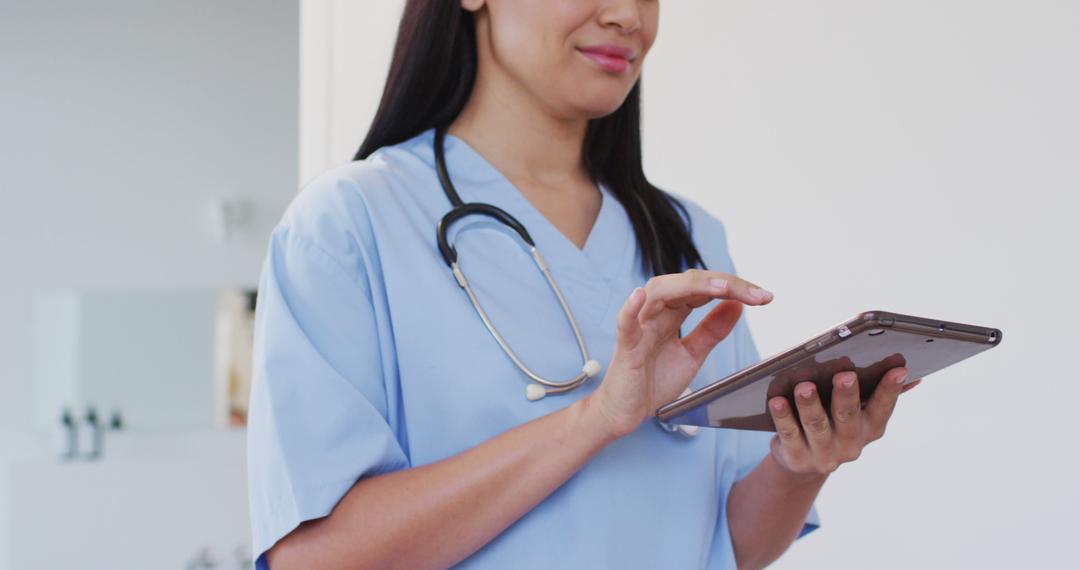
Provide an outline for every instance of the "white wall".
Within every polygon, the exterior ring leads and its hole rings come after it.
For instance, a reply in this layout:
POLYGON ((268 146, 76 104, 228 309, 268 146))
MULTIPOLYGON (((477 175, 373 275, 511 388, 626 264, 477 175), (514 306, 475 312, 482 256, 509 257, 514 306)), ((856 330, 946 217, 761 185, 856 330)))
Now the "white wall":
POLYGON ((152 460, 136 455, 120 461, 116 441, 107 435, 105 463, 72 466, 49 465, 46 441, 33 430, 34 392, 32 302, 36 291, 58 289, 127 290, 254 287, 270 233, 298 185, 298 3, 294 0, 146 2, 135 0, 3 0, 0 4, 0 568, 62 567, 71 565, 66 556, 80 554, 79 566, 88 568, 181 567, 200 544, 228 549, 247 540, 242 433, 171 434, 166 445, 156 439, 139 446, 160 453, 152 460), (210 201, 223 197, 243 197, 254 203, 250 228, 228 244, 215 243, 210 223, 210 201), (183 489, 153 504, 154 476, 168 467, 176 474, 192 473, 183 489), (158 544, 128 533, 128 551, 115 549, 115 539, 127 531, 119 525, 137 523, 158 531, 172 549, 154 550, 158 544), (97 549, 58 551, 56 539, 74 533, 97 549), (101 496, 117 497, 106 514, 86 506, 101 496), (126 494, 117 491, 116 472, 128 476, 126 494), (81 488, 86 503, 64 502, 81 488), (49 493, 65 480, 82 486, 49 493), (215 522, 195 527, 202 516, 215 522), (206 535, 222 542, 207 545, 206 535))
POLYGON ((51 1, 7 0, 0 5, 0 219, 0 378, 0 433, 10 437, 31 424, 33 389, 31 301, 36 290, 60 288, 159 288, 255 286, 270 229, 298 186, 298 9, 296 1, 190 2, 140 2, 136 0, 51 1), (251 230, 230 244, 215 244, 210 227, 210 200, 224 196, 243 196, 256 202, 251 230))
POLYGON ((1038 567, 1078 566, 1080 555, 1073 547, 1080 496, 1080 462, 1070 435, 1080 431, 1075 409, 1080 393, 1075 373, 1059 364, 1073 345, 1080 233, 1073 219, 1078 209, 1080 138, 1080 77, 1077 73, 1079 4, 1065 1, 765 2, 716 3, 684 0, 663 5, 661 39, 646 72, 646 141, 650 175, 662 186, 697 197, 726 222, 738 271, 776 291, 775 303, 751 313, 751 325, 763 354, 779 351, 863 308, 880 308, 1000 327, 1004 332, 1002 346, 932 377, 904 397, 885 437, 834 476, 820 496, 821 532, 791 550, 786 567, 1038 567))
MULTIPOLYGON (((1080 500, 1080 463, 1069 435, 1080 432, 1074 411, 1080 392, 1075 373, 1059 364, 1072 345, 1080 233, 1076 223, 1080 138, 1078 5, 1066 0, 918 0, 910 2, 720 2, 683 0, 662 3, 661 30, 644 75, 645 164, 654 183, 698 200, 725 222, 738 272, 772 289, 778 297, 770 306, 750 312, 751 327, 763 356, 778 351, 865 308, 880 308, 1002 328, 1002 346, 933 376, 903 398, 885 437, 833 476, 818 500, 824 527, 794 545, 777 567, 856 568, 1067 566, 1080 562, 1073 545, 1080 500)), ((301 3, 305 19, 305 141, 303 179, 352 157, 374 112, 383 84, 401 2, 353 3, 301 3)))
POLYGON ((389 66, 401 11, 404 4, 402 0, 381 0, 377 2, 354 2, 338 0, 300 0, 301 41, 300 48, 301 67, 300 179, 306 182, 332 166, 351 160, 363 139, 378 107, 389 66))

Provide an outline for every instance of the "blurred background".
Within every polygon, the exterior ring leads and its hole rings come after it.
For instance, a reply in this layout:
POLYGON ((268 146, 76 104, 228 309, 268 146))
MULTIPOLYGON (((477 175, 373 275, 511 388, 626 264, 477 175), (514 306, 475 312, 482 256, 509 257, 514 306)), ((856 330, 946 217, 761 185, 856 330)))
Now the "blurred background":
MULTIPOLYGON (((724 222, 738 272, 776 292, 776 301, 747 314, 762 356, 780 351, 860 310, 876 308, 1002 328, 1002 346, 937 374, 903 397, 886 436, 832 476, 817 503, 823 527, 794 544, 777 568, 1080 567, 1075 541, 1080 504, 1079 384, 1074 364, 1080 248, 1080 66, 1080 4, 1071 0, 745 1, 680 0, 662 3, 661 30, 643 74, 645 158, 648 176, 661 188, 697 200, 724 222)), ((403 2, 270 1, 0 0, 0 568, 249 568, 244 440, 254 291, 270 231, 304 181, 350 159, 376 111, 403 2)))

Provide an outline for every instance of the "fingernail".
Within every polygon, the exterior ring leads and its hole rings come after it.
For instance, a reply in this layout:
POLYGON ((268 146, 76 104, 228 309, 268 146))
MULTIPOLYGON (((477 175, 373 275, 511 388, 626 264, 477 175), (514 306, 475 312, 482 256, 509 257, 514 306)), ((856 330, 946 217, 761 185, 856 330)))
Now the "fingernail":
POLYGON ((813 388, 812 384, 807 386, 804 386, 799 389, 799 393, 800 397, 805 398, 810 398, 813 393, 813 388))
POLYGON ((908 377, 907 373, 905 373, 897 378, 895 381, 897 385, 903 384, 906 380, 908 377))
POLYGON ((714 289, 719 290, 726 290, 728 284, 727 280, 720 278, 714 278, 710 280, 710 284, 714 289))
POLYGON ((763 300, 768 300, 772 298, 772 293, 766 290, 757 287, 751 286, 749 290, 750 295, 756 299, 763 300))
POLYGON ((770 404, 771 408, 775 411, 781 411, 783 407, 783 401, 780 399, 774 399, 770 404))
POLYGON ((841 381, 842 386, 846 388, 850 388, 854 383, 854 377, 849 376, 847 377, 841 381))

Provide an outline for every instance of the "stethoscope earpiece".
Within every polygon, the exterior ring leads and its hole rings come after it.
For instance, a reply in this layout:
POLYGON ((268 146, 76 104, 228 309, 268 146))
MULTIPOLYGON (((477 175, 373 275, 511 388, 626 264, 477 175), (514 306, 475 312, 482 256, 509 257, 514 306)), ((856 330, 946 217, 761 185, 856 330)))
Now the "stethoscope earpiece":
MULTIPOLYGON (((586 379, 594 377, 600 373, 602 366, 596 359, 590 359, 582 366, 582 371, 585 375, 584 379, 579 376, 578 383, 571 386, 572 382, 556 391, 567 391, 578 385, 586 379)), ((529 383, 526 388, 526 398, 530 401, 536 401, 545 397, 550 391, 539 383, 529 383)))
POLYGON ((526 386, 526 398, 530 401, 536 401, 543 398, 547 395, 547 390, 542 385, 535 383, 531 383, 526 386))

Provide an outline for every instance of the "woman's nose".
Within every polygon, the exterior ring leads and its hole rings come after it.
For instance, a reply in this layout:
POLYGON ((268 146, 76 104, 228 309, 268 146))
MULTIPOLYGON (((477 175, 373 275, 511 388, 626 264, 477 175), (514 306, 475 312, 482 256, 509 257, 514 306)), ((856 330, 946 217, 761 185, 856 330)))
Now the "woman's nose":
POLYGON ((641 19, 638 4, 639 0, 608 0, 602 7, 599 12, 600 25, 606 28, 613 26, 619 28, 620 33, 627 34, 636 32, 641 26, 641 19))

